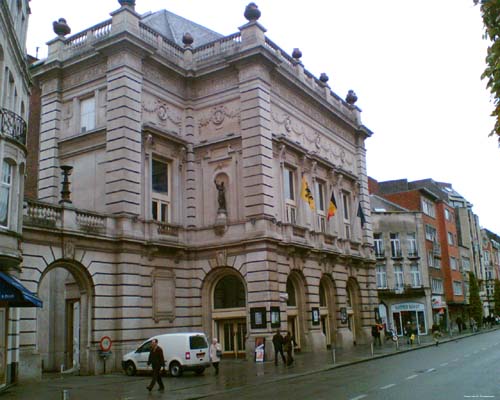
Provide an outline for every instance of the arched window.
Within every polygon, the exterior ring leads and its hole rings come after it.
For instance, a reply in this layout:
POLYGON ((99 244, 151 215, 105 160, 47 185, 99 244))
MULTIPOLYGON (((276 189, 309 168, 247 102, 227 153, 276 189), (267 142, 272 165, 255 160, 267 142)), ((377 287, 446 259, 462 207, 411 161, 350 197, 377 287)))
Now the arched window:
POLYGON ((289 278, 287 281, 286 288, 288 296, 287 305, 288 306, 294 307, 297 306, 295 288, 293 283, 289 278))
POLYGON ((243 284, 239 278, 233 275, 228 275, 219 280, 215 287, 214 296, 214 309, 237 308, 245 307, 246 303, 245 298, 245 289, 243 284))
POLYGON ((326 289, 324 284, 322 283, 320 284, 319 293, 319 297, 320 307, 325 307, 327 306, 326 293, 326 289))
POLYGON ((352 307, 352 304, 351 291, 349 287, 347 287, 346 290, 346 301, 347 307, 352 307))

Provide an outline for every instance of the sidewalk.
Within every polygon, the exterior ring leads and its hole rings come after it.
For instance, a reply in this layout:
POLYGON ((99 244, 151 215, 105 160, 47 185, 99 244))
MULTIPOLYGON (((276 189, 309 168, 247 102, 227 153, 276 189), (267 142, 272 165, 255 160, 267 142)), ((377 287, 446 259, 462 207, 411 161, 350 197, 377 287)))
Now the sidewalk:
MULTIPOLYGON (((42 382, 38 383, 14 386, 0 394, 0 400, 14 399, 47 400, 59 399, 72 400, 86 400, 113 399, 128 400, 148 398, 163 398, 185 400, 202 398, 238 389, 243 386, 255 386, 342 367, 352 364, 395 355, 432 346, 434 343, 431 336, 421 336, 419 344, 408 345, 405 338, 401 339, 398 349, 390 339, 381 346, 374 346, 372 355, 371 345, 359 345, 347 350, 326 351, 317 353, 296 353, 294 365, 287 367, 280 363, 276 367, 272 361, 261 363, 243 360, 222 360, 220 376, 215 376, 212 368, 208 369, 202 377, 187 372, 182 378, 164 378, 166 389, 165 393, 154 391, 149 394, 145 388, 151 378, 149 375, 130 377, 118 372, 112 374, 96 376, 79 376, 61 377, 58 373, 44 375, 42 382), (64 399, 64 390, 68 396, 64 399), (335 363, 332 361, 335 354, 335 363)), ((475 333, 468 332, 461 335, 447 336, 441 338, 440 343, 444 343, 495 330, 496 329, 486 329, 475 333)))

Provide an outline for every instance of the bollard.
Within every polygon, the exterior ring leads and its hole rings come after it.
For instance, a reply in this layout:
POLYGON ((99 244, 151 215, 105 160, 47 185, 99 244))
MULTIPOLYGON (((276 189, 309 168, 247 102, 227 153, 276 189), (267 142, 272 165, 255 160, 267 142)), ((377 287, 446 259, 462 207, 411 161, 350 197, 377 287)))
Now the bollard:
POLYGON ((69 400, 70 398, 69 394, 69 390, 64 389, 61 394, 62 394, 62 395, 61 399, 64 400, 69 400))
POLYGON ((332 349, 332 356, 333 364, 337 363, 336 362, 336 350, 333 346, 332 349))
POLYGON ((371 355, 373 358, 374 354, 374 345, 375 344, 371 343, 371 355))
POLYGON ((396 340, 395 344, 396 342, 396 351, 400 350, 399 349, 399 340, 396 340))
POLYGON ((417 335, 417 342, 419 346, 421 344, 420 339, 420 335, 417 335))

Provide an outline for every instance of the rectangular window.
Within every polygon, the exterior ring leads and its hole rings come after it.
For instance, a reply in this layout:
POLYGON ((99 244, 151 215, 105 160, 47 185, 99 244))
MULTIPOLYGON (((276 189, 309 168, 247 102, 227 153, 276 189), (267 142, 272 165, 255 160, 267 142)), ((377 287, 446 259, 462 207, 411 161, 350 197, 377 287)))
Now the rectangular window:
POLYGON ((447 221, 451 221, 451 213, 446 207, 444 211, 445 213, 445 218, 447 221))
POLYGON ((413 233, 409 233, 407 234, 408 248, 408 256, 411 257, 417 257, 418 255, 417 243, 416 239, 416 235, 413 231, 413 233))
POLYGON ((80 101, 80 131, 83 133, 95 129, 96 125, 95 121, 96 119, 95 100, 94 96, 80 101))
POLYGON ((462 270, 465 271, 470 271, 470 259, 467 257, 462 257, 461 261, 462 265, 462 270))
POLYGON ((493 271, 490 265, 485 268, 485 276, 486 280, 492 280, 493 278, 493 271))
POLYGON ((486 251, 483 252, 484 256, 484 263, 487 265, 491 264, 490 263, 490 252, 486 250, 486 251))
POLYGON ((422 198, 422 210, 424 213, 425 214, 431 217, 435 218, 435 210, 434 203, 426 199, 422 198))
POLYGON ((0 226, 8 227, 9 219, 9 209, 11 192, 12 180, 12 166, 4 160, 2 163, 2 166, 0 180, 0 226))
POLYGON ((377 265, 376 268, 376 276, 377 288, 379 289, 383 289, 387 288, 387 281, 386 266, 384 265, 377 265))
POLYGON ((394 266, 395 289, 396 290, 401 292, 404 288, 404 281, 403 266, 399 265, 395 265, 397 266, 394 266))
POLYGON ((457 264, 457 259, 454 257, 450 257, 450 266, 451 270, 457 270, 458 262, 457 264))
POLYGON ((374 246, 375 256, 378 258, 380 258, 385 256, 383 240, 382 235, 381 233, 375 233, 374 236, 374 246))
POLYGON ((393 258, 400 258, 402 257, 401 246, 398 233, 390 233, 391 256, 393 258))
POLYGON ((432 250, 429 250, 427 253, 427 260, 429 268, 434 266, 434 255, 432 250))
POLYGON ((411 277, 411 281, 412 287, 418 288, 416 287, 421 287, 421 277, 419 268, 418 264, 412 264, 410 267, 411 277))
POLYGON ((318 230, 324 233, 326 232, 326 221, 325 198, 325 184, 319 181, 315 181, 315 188, 316 194, 315 201, 317 216, 318 230))
POLYGON ((425 236, 427 240, 431 241, 435 241, 436 239, 436 230, 433 226, 429 225, 426 225, 425 228, 425 236))
POLYGON ((462 282, 458 281, 453 281, 453 294, 459 296, 463 295, 463 293, 462 282))
POLYGON ((345 239, 350 239, 350 202, 349 193, 345 192, 342 192, 342 198, 343 216, 345 239))
POLYGON ((454 236, 451 232, 447 232, 448 244, 453 246, 454 244, 454 236))
POLYGON ((286 222, 291 224, 296 225, 297 221, 297 214, 295 198, 295 170, 285 167, 283 170, 284 196, 285 200, 285 214, 286 222))
POLYGON ((438 269, 442 268, 441 267, 441 260, 438 258, 434 258, 434 267, 438 269))
POLYGON ((431 280, 432 293, 437 294, 442 294, 444 293, 443 288, 443 283, 441 279, 433 278, 431 280))
POLYGON ((152 191, 152 219, 161 222, 166 223, 170 222, 171 217, 170 216, 171 211, 170 208, 171 201, 170 200, 170 190, 171 186, 170 177, 170 164, 153 158, 152 163, 151 181, 152 191))

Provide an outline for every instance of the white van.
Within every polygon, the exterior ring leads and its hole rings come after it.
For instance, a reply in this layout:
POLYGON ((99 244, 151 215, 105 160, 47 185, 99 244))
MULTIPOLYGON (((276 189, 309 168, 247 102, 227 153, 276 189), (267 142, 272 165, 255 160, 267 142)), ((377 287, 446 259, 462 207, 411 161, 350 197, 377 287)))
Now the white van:
POLYGON ((204 333, 196 332, 180 333, 164 334, 153 337, 144 342, 135 350, 123 356, 122 362, 122 366, 128 376, 135 375, 137 371, 151 371, 151 367, 147 365, 148 358, 151 348, 152 340, 157 338, 159 346, 163 349, 165 361, 165 366, 169 371, 171 376, 178 377, 182 375, 183 371, 193 371, 197 374, 202 374, 206 368, 210 366, 210 362, 209 347, 207 339, 204 333))

